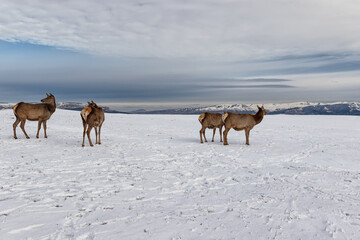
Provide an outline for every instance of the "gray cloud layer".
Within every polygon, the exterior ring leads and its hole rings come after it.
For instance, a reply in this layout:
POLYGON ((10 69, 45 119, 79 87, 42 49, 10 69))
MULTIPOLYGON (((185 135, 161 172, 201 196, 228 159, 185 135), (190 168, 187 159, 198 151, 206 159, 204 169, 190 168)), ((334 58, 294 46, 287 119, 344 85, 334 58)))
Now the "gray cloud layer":
POLYGON ((260 59, 279 56, 285 56, 331 52, 351 52, 360 50, 360 28, 358 22, 360 22, 360 4, 355 0, 336 0, 332 1, 320 0, 285 1, 281 0, 237 1, 233 0, 187 1, 168 0, 136 1, 131 0, 115 1, 80 0, 76 1, 15 1, 3 0, 0 6, 0 39, 14 41, 19 40, 58 47, 75 49, 103 55, 138 57, 150 57, 173 58, 186 57, 236 59, 260 59))
POLYGON ((54 51, 50 57, 39 53, 13 55, 0 53, 0 84, 3 100, 40 98, 44 92, 52 92, 64 100, 80 100, 96 98, 106 101, 193 101, 258 101, 327 100, 357 100, 359 85, 356 77, 360 68, 360 24, 360 5, 357 0, 305 0, 301 1, 267 0, 252 1, 248 0, 215 0, 203 1, 153 0, 135 1, 131 0, 115 1, 80 0, 74 1, 17 1, 3 0, 0 5, 0 39, 7 41, 21 41, 56 47, 62 51, 54 51), (348 74, 339 76, 339 72, 348 74))

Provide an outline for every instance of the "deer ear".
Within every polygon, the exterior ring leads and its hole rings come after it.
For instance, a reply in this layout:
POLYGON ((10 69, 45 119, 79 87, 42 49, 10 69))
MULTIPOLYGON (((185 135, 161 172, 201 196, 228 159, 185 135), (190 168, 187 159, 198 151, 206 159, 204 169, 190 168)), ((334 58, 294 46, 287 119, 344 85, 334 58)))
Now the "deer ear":
POLYGON ((48 93, 46 93, 46 96, 49 97, 48 93))
POLYGON ((262 109, 258 106, 257 104, 258 109, 262 109))
POLYGON ((87 103, 90 105, 91 103, 88 101, 87 103))

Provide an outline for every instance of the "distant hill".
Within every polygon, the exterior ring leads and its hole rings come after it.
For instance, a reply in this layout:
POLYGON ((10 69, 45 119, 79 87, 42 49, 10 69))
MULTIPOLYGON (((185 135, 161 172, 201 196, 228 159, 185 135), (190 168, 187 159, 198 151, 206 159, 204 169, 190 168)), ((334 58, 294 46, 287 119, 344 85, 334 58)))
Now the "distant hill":
MULTIPOLYGON (((347 103, 349 102, 329 103, 296 102, 298 103, 274 104, 263 104, 268 114, 281 114, 304 115, 360 115, 360 102, 347 103)), ((221 113, 228 111, 240 113, 255 113, 257 110, 257 104, 224 104, 220 105, 214 105, 205 107, 185 108, 172 109, 153 111, 147 111, 135 112, 141 114, 199 114, 204 112, 208 112, 221 113)))
MULTIPOLYGON (((72 110, 81 111, 83 108, 87 106, 87 104, 80 103, 68 102, 57 102, 57 108, 61 109, 72 110)), ((104 112, 109 113, 125 113, 127 112, 116 111, 118 110, 113 110, 106 106, 104 106, 100 104, 97 104, 103 108, 104 112)))

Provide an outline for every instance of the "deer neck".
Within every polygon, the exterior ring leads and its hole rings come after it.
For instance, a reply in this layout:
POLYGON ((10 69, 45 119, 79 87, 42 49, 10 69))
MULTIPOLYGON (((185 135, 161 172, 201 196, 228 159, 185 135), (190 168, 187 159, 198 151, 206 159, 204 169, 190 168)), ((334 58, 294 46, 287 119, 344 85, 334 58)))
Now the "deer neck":
POLYGON ((260 123, 263 119, 264 115, 263 111, 261 111, 259 110, 254 116, 254 117, 256 124, 256 125, 260 123))
POLYGON ((46 103, 48 110, 52 113, 54 113, 56 109, 56 102, 54 101, 53 103, 47 104, 46 103))

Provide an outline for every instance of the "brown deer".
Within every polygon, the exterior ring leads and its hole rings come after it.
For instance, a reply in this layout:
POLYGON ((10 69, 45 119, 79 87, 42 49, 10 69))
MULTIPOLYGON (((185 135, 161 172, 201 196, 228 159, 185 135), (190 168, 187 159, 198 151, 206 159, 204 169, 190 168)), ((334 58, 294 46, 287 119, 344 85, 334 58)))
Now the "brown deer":
POLYGON ((80 115, 81 115, 84 130, 83 131, 83 140, 82 147, 86 146, 85 145, 84 143, 85 139, 85 133, 86 131, 88 137, 89 143, 92 148, 93 145, 90 137, 90 133, 93 127, 95 130, 96 140, 96 144, 101 144, 100 135, 101 137, 101 128, 103 123, 105 119, 104 112, 102 108, 97 106, 93 101, 89 102, 88 101, 88 106, 83 109, 82 110, 80 115), (98 132, 99 129, 99 134, 98 132))
POLYGON ((20 126, 25 135, 28 140, 29 138, 24 128, 26 120, 33 121, 38 121, 38 128, 36 138, 39 138, 39 133, 41 126, 42 122, 44 129, 44 137, 47 138, 46 129, 46 122, 56 110, 56 106, 55 97, 51 94, 46 93, 47 97, 41 100, 42 104, 34 104, 21 102, 12 107, 16 119, 13 125, 14 138, 17 139, 16 133, 16 129, 17 125, 21 122, 20 126))
POLYGON ((237 131, 245 130, 246 140, 246 144, 249 145, 249 137, 250 131, 253 127, 261 122, 264 116, 265 114, 266 116, 266 111, 263 106, 261 107, 257 106, 259 111, 255 114, 240 114, 236 113, 228 112, 224 114, 222 119, 225 125, 224 136, 224 145, 228 145, 227 137, 228 131, 232 128, 237 131))
POLYGON ((220 136, 220 142, 222 142, 222 128, 224 124, 222 120, 222 114, 216 113, 211 113, 205 112, 200 115, 198 119, 202 126, 202 127, 200 131, 200 143, 203 143, 202 136, 203 135, 206 143, 207 141, 207 140, 205 136, 205 132, 206 128, 208 128, 213 129, 213 133, 212 142, 214 142, 214 139, 216 128, 219 128, 220 136))

